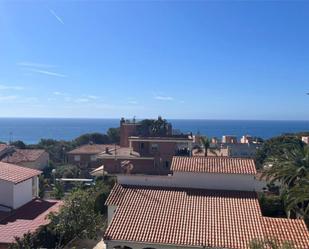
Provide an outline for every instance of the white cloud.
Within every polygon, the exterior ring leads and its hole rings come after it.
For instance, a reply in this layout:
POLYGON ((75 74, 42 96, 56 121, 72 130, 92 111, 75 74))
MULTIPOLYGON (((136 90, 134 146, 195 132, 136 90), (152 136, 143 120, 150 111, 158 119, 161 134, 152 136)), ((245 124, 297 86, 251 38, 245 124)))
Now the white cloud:
POLYGON ((24 87, 18 86, 14 86, 4 85, 0 85, 0 90, 19 90, 17 91, 22 90, 24 89, 24 87))
POLYGON ((154 99, 164 101, 172 101, 175 99, 173 97, 169 96, 156 95, 155 94, 154 99))
POLYGON ((32 68, 26 68, 26 70, 37 73, 51 76, 62 77, 67 77, 66 75, 59 73, 49 71, 45 70, 38 69, 32 68))
POLYGON ((135 105, 139 103, 138 102, 134 100, 129 100, 128 103, 129 104, 135 105))
POLYGON ((15 100, 19 97, 16 95, 9 95, 5 96, 0 96, 0 101, 2 101, 15 100))
POLYGON ((75 102, 80 103, 87 103, 91 101, 87 98, 77 98, 75 101, 75 102))
POLYGON ((53 94, 59 96, 68 96, 66 95, 68 94, 64 93, 58 91, 54 91, 53 94))
POLYGON ((55 68, 56 66, 54 65, 44 64, 32 62, 30 62, 24 61, 26 62, 18 62, 17 65, 23 67, 28 67, 43 68, 55 68))
POLYGON ((99 99, 99 97, 94 95, 87 95, 87 98, 95 100, 99 99))
POLYGON ((63 19, 58 16, 60 15, 57 15, 55 11, 53 9, 49 9, 50 13, 62 24, 64 24, 63 20, 61 20, 63 19))

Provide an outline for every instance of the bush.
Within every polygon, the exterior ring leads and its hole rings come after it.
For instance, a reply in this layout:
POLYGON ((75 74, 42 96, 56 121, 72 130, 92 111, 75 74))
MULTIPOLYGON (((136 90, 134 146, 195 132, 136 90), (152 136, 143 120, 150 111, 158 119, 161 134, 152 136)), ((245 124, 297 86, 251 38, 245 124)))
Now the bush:
POLYGON ((262 193, 259 197, 259 201, 261 208, 262 213, 264 216, 275 217, 286 217, 285 213, 284 204, 280 196, 274 195, 269 195, 262 193))
POLYGON ((77 146, 79 146, 91 143, 98 144, 106 144, 110 143, 110 139, 109 138, 106 134, 96 133, 86 133, 88 134, 84 134, 76 138, 74 141, 75 142, 77 146))

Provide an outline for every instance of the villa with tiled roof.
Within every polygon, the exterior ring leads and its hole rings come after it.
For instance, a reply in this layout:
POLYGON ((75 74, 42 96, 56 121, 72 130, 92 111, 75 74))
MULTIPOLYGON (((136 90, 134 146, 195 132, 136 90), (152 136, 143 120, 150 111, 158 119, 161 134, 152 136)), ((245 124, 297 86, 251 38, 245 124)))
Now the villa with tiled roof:
POLYGON ((39 188, 39 184, 38 177, 42 172, 38 170, 20 166, 8 163, 0 162, 0 249, 6 248, 15 241, 15 237, 21 237, 28 232, 33 232, 42 225, 48 223, 47 216, 50 212, 55 212, 59 209, 61 202, 56 201, 42 200, 38 198, 39 188))
POLYGON ((154 249, 201 248, 248 249, 251 241, 255 239, 273 239, 282 244, 287 241, 291 242, 299 249, 309 249, 309 233, 303 220, 263 217, 256 193, 255 178, 256 172, 253 160, 232 158, 214 158, 174 157, 172 164, 172 175, 166 176, 154 176, 118 175, 118 184, 116 184, 106 202, 108 209, 108 227, 104 239, 108 249, 141 249, 150 248, 154 249))
POLYGON ((49 153, 42 149, 20 149, 10 145, 4 144, 0 144, 0 161, 17 165, 34 169, 42 170, 49 165, 49 153))

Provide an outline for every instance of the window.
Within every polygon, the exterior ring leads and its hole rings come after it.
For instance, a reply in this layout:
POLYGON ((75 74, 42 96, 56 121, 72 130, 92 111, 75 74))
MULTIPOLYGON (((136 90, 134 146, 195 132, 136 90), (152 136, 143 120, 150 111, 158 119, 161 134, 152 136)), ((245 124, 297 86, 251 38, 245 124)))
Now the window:
POLYGON ((80 155, 75 155, 74 157, 74 161, 80 161, 80 155))
POLYGON ((140 143, 140 149, 144 149, 144 143, 142 143, 144 142, 140 143))
POLYGON ((151 150, 156 151, 157 151, 159 146, 157 145, 159 144, 151 144, 151 150))
POLYGON ((96 155, 91 155, 90 158, 91 161, 96 161, 97 159, 96 155))
POLYGON ((169 161, 165 161, 165 167, 168 168, 169 168, 169 161))

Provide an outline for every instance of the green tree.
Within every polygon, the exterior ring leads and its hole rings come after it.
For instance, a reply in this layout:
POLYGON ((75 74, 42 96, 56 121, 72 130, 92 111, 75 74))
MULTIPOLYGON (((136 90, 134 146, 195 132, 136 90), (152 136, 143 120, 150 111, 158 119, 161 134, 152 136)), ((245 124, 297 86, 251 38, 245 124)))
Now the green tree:
POLYGON ((97 133, 86 133, 88 134, 84 134, 76 138, 74 141, 77 146, 79 146, 91 143, 98 144, 106 144, 110 143, 109 137, 105 134, 97 133))
POLYGON ((290 146, 288 147, 283 147, 275 153, 268 157, 266 161, 267 165, 265 167, 264 165, 263 176, 272 183, 277 181, 284 187, 290 188, 296 185, 298 181, 308 176, 309 174, 309 146, 290 146))
POLYGON ((208 155, 208 151, 209 151, 214 154, 217 155, 217 152, 215 151, 216 150, 210 147, 211 142, 210 139, 206 138, 208 137, 202 136, 201 135, 200 140, 201 145, 204 149, 204 156, 207 157, 208 155))
POLYGON ((266 140, 263 144, 258 150, 256 154, 255 160, 257 168, 259 169, 263 168, 264 165, 267 159, 272 156, 281 154, 285 151, 283 150, 288 150, 294 148, 303 148, 304 144, 298 137, 294 136, 278 136, 280 137, 276 137, 266 140))
POLYGON ((109 128, 107 132, 107 135, 109 138, 110 143, 114 143, 119 144, 120 140, 120 128, 109 128))
POLYGON ((169 124, 166 119, 164 119, 160 116, 159 115, 158 119, 145 119, 140 121, 137 130, 138 128, 138 131, 139 135, 146 136, 162 136, 166 135, 169 128, 169 124))
POLYGON ((78 178, 80 176, 81 172, 80 168, 78 166, 74 165, 61 165, 56 168, 55 175, 56 178, 78 178))
POLYGON ((52 195, 57 199, 59 200, 63 198, 65 194, 64 189, 64 187, 62 183, 57 181, 56 181, 54 186, 53 189, 52 195))
POLYGON ((13 146, 14 146, 19 149, 26 149, 27 146, 26 145, 23 141, 19 140, 15 141, 14 141, 9 144, 13 146))
POLYGON ((10 249, 35 249, 39 248, 39 242, 35 234, 32 234, 29 232, 23 235, 25 236, 21 237, 23 238, 15 237, 15 243, 10 245, 9 248, 10 249))
POLYGON ((299 180, 296 185, 291 188, 286 194, 284 200, 286 205, 286 209, 290 212, 294 212, 296 216, 303 218, 308 222, 309 218, 309 175, 306 176, 306 177, 299 180))
POLYGON ((67 244, 70 241, 75 238, 88 239, 93 239, 97 237, 97 234, 103 226, 103 218, 95 209, 95 198, 90 198, 96 194, 93 188, 91 189, 83 190, 79 189, 74 191, 65 201, 63 206, 58 214, 51 214, 49 218, 51 219, 50 227, 59 237, 59 244, 58 246, 67 244))
POLYGON ((36 145, 28 146, 29 148, 42 149, 46 150, 49 153, 51 162, 56 164, 63 163, 64 163, 66 157, 66 153, 71 150, 75 148, 76 146, 73 142, 63 141, 59 141, 52 139, 41 139, 39 143, 36 145))

